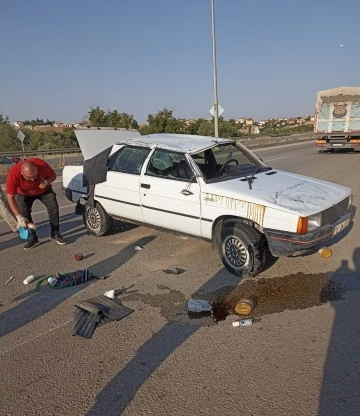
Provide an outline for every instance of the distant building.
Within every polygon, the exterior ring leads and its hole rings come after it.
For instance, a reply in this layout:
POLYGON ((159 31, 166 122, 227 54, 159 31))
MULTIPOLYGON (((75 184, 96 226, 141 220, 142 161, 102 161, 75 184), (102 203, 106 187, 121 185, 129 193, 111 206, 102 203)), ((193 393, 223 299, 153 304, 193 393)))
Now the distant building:
POLYGON ((254 124, 254 120, 251 118, 247 119, 246 118, 245 124, 248 126, 252 126, 254 124))
POLYGON ((21 128, 23 126, 23 122, 21 121, 15 121, 14 123, 14 127, 19 128, 21 128))
POLYGON ((88 121, 82 121, 72 124, 72 127, 78 128, 79 127, 87 127, 91 125, 92 124, 88 121))
POLYGON ((236 124, 245 124, 246 120, 246 118, 245 118, 239 117, 241 118, 237 118, 235 121, 236 124))

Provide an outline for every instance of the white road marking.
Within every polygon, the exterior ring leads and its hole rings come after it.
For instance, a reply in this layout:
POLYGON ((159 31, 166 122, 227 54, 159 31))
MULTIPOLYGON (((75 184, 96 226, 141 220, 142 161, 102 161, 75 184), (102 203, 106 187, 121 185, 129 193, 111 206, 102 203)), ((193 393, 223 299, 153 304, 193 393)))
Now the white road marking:
MULTIPOLYGON (((73 207, 76 205, 74 204, 68 204, 70 205, 59 206, 59 210, 68 208, 73 207)), ((32 215, 37 215, 47 213, 47 210, 42 210, 40 211, 32 212, 32 215)), ((5 220, 0 220, 0 223, 5 222, 5 220)))
POLYGON ((265 148, 252 149, 248 149, 254 153, 259 152, 270 151, 274 149, 291 147, 295 146, 304 145, 309 145, 313 143, 315 141, 312 140, 308 141, 295 143, 285 144, 273 146, 263 147, 265 148))
POLYGON ((23 342, 13 346, 0 352, 0 356, 1 356, 18 348, 36 339, 54 331, 55 330, 65 326, 65 325, 69 324, 72 320, 73 319, 70 319, 65 322, 50 329, 31 338, 26 340, 23 342))
POLYGON ((274 159, 269 159, 264 161, 265 163, 268 162, 281 159, 288 157, 286 156, 281 156, 283 157, 272 158, 274 159))

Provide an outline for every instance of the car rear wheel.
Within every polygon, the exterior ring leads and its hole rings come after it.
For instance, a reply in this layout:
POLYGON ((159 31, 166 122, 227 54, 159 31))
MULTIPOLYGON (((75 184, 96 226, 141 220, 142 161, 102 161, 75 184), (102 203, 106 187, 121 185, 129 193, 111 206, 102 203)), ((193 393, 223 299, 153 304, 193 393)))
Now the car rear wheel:
POLYGON ((88 204, 86 204, 85 209, 83 215, 83 220, 86 227, 88 231, 92 234, 96 236, 103 236, 107 234, 112 230, 113 224, 113 219, 107 214, 105 210, 100 203, 96 202, 93 208, 88 204))
POLYGON ((265 237, 251 226, 238 222, 233 222, 231 223, 225 223, 221 232, 221 237, 219 243, 219 253, 225 267, 232 273, 238 276, 246 277, 247 276, 254 276, 261 272, 261 271, 265 265, 266 255, 265 237))

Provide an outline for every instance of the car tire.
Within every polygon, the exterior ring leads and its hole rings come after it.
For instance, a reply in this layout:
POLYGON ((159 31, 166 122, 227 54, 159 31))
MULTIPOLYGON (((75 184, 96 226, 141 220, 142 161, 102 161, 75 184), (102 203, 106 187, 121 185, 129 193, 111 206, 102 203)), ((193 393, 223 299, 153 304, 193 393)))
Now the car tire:
POLYGON ((98 236, 103 236, 107 234, 112 230, 113 224, 113 219, 107 213, 100 203, 95 202, 94 206, 92 209, 89 204, 86 204, 83 214, 83 219, 85 226, 89 232, 93 235, 98 236))
POLYGON ((219 240, 219 253, 224 266, 233 274, 242 277, 255 276, 261 272, 265 265, 266 259, 266 238, 251 226, 238 222, 226 223, 222 226, 221 237, 219 240))

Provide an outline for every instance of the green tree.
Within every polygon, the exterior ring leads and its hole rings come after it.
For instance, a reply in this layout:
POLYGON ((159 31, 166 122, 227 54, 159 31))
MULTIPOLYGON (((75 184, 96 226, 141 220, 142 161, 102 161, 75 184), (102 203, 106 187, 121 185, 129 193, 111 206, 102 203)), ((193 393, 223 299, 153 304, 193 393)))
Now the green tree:
POLYGON ((126 113, 120 113, 116 110, 106 112, 98 106, 89 110, 89 121, 93 127, 110 127, 119 128, 134 129, 138 129, 138 124, 133 115, 130 115, 126 113))
POLYGON ((4 152, 21 150, 21 144, 20 140, 16 137, 16 134, 15 130, 9 123, 5 121, 0 123, 0 152, 4 152))
POLYGON ((26 147, 30 150, 44 150, 66 148, 71 148, 78 147, 78 145, 74 131, 71 129, 67 129, 62 132, 57 132, 53 130, 49 130, 42 132, 25 129, 24 130, 26 136, 25 141, 26 147))
POLYGON ((9 124, 9 119, 7 115, 5 119, 2 112, 1 114, 0 112, 0 124, 9 124))
POLYGON ((199 129, 203 122, 208 123, 210 122, 202 118, 199 118, 192 123, 187 126, 186 131, 187 134, 195 135, 199 135, 199 129))
POLYGON ((186 125, 185 121, 180 119, 173 116, 173 111, 166 108, 155 114, 149 114, 147 119, 148 125, 139 130, 141 134, 165 133, 169 133, 180 134, 186 132, 186 125))

